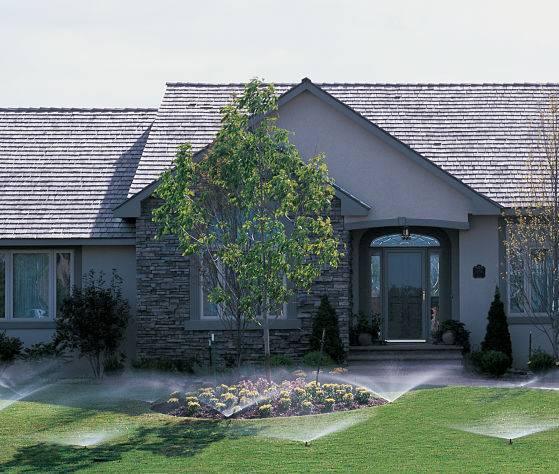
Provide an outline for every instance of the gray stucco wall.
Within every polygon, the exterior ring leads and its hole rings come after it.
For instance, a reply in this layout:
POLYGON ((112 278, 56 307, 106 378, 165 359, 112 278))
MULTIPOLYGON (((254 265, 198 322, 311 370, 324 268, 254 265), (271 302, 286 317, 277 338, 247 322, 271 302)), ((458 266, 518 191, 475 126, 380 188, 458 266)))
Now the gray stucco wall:
MULTIPOLYGON (((471 224, 470 230, 460 232, 460 318, 472 333, 471 338, 474 349, 478 349, 485 335, 487 323, 487 315, 496 287, 499 286, 507 314, 508 308, 507 286, 505 276, 505 257, 502 247, 502 240, 503 236, 499 231, 500 222, 498 216, 490 217, 472 216, 470 220, 471 224), (477 263, 486 266, 486 279, 473 279, 472 270, 477 263)), ((534 350, 539 348, 551 352, 549 341, 528 320, 518 316, 509 317, 509 330, 511 334, 513 349, 513 366, 520 368, 526 367, 528 359, 529 335, 532 331, 532 346, 534 350)))
POLYGON ((498 216, 471 216, 470 221, 471 226, 469 230, 461 231, 459 235, 460 249, 459 253, 460 265, 460 320, 466 324, 467 329, 471 331, 471 341, 473 346, 479 346, 485 335, 487 313, 496 287, 499 283, 499 247, 498 216), (478 264, 483 265, 486 269, 486 277, 482 279, 473 279, 473 267, 478 264))
POLYGON ((308 92, 304 92, 283 106, 280 111, 278 125, 293 132, 291 139, 305 159, 320 153, 325 153, 330 174, 338 184, 372 206, 369 216, 357 218, 348 217, 347 222, 375 219, 388 219, 402 216, 418 219, 434 219, 467 222, 471 206, 470 199, 407 157, 308 92))
MULTIPOLYGON (((211 333, 215 333, 214 354, 221 364, 228 358, 232 359, 235 354, 233 331, 210 329, 187 330, 187 322, 197 318, 190 314, 190 259, 181 255, 177 248, 177 240, 171 236, 154 241, 155 225, 151 220, 151 211, 159 204, 155 198, 149 198, 142 204, 142 215, 137 221, 137 244, 136 248, 138 301, 137 353, 139 358, 168 358, 193 359, 206 363, 208 352, 208 339, 211 333)), ((336 234, 347 249, 338 269, 326 269, 308 294, 304 293, 298 295, 296 305, 296 315, 300 324, 300 329, 271 329, 271 353, 299 357, 309 350, 308 343, 312 325, 312 318, 323 294, 327 294, 337 312, 342 340, 347 349, 349 341, 348 328, 351 303, 350 274, 350 251, 349 232, 344 230, 339 200, 334 199, 331 216, 336 234)), ((248 331, 244 340, 245 350, 245 361, 261 361, 263 349, 261 330, 248 331)))

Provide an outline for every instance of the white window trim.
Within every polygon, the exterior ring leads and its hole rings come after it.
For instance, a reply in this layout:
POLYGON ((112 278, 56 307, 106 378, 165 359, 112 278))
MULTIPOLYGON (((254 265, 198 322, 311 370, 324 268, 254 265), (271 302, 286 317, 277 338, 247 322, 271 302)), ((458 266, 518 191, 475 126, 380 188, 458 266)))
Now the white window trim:
POLYGON ((56 310, 57 306, 56 295, 56 253, 70 253, 70 288, 74 288, 74 250, 63 248, 58 249, 0 249, 5 258, 5 317, 0 319, 0 321, 34 322, 41 321, 52 321, 56 319, 56 310), (45 318, 30 318, 14 317, 13 312, 13 254, 24 254, 26 253, 31 254, 49 254, 49 316, 45 318))
MULTIPOLYGON (((511 270, 511 259, 509 255, 507 259, 507 307, 509 315, 521 316, 523 317, 529 314, 525 311, 513 311, 511 304, 511 284, 510 280, 511 270)), ((528 299, 531 300, 532 296, 532 288, 528 277, 523 269, 522 276, 522 280, 523 288, 528 299)), ((531 254, 535 250, 548 250, 541 247, 530 247, 523 257, 522 262, 524 268, 531 254)), ((536 317, 546 317, 548 313, 542 312, 537 312, 532 315, 536 317)))

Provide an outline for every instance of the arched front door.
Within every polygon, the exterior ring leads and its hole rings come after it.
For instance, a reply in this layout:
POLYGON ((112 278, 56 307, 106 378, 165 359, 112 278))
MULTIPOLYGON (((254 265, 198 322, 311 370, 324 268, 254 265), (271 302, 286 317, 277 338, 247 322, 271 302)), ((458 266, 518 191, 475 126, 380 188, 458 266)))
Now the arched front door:
POLYGON ((383 338, 389 341, 425 341, 429 338, 432 327, 438 320, 440 290, 439 285, 440 269, 440 241, 430 236, 412 233, 408 235, 392 234, 375 238, 371 243, 371 305, 373 313, 382 319, 383 338))

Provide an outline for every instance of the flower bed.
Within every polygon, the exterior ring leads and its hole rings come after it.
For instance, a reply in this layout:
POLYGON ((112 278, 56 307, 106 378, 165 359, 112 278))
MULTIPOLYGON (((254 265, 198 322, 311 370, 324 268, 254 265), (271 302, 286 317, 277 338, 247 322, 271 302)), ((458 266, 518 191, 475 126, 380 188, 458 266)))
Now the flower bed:
POLYGON ((219 419, 231 417, 244 418, 260 418, 280 416, 293 416, 342 411, 384 404, 385 400, 376 397, 368 390, 348 384, 307 382, 303 377, 292 380, 287 380, 280 383, 268 382, 264 379, 240 381, 234 385, 222 385, 202 388, 194 392, 187 393, 173 392, 167 401, 154 404, 153 410, 175 416, 186 416, 219 419))

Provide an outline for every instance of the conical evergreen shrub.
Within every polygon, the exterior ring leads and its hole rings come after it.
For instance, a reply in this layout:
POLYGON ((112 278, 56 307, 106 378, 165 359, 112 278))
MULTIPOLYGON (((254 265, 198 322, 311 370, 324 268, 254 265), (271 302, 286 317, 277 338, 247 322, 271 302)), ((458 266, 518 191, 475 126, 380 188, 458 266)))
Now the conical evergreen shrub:
POLYGON ((485 338, 482 343, 481 347, 483 351, 491 351, 489 350, 499 351, 507 355, 510 361, 509 368, 512 364, 512 344, 503 302, 501 301, 499 289, 496 287, 494 298, 491 304, 487 317, 488 321, 485 338))
POLYGON ((338 320, 334 309, 330 303, 327 296, 323 296, 319 307, 313 321, 312 334, 310 340, 310 351, 316 351, 320 350, 320 346, 323 329, 326 330, 325 334, 324 353, 328 355, 335 361, 340 364, 343 360, 345 355, 339 332, 338 320))

